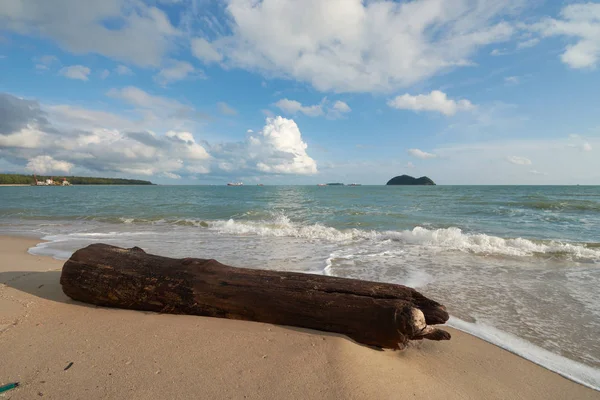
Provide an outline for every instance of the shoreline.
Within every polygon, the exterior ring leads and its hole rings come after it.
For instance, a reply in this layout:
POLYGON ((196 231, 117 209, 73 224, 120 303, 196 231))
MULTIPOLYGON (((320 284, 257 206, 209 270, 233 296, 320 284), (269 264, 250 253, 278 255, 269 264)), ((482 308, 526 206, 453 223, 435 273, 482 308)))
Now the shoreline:
POLYGON ((599 393, 474 336, 452 329, 453 340, 444 343, 418 342, 401 352, 386 351, 378 352, 355 343, 341 335, 259 323, 192 316, 166 315, 95 307, 71 301, 63 294, 58 281, 63 262, 47 257, 28 254, 28 249, 43 241, 26 236, 0 236, 0 251, 4 256, 0 263, 0 351, 7 356, 0 367, 1 384, 19 380, 22 386, 8 393, 13 399, 30 398, 42 394, 51 398, 187 398, 205 394, 207 398, 308 398, 465 398, 590 399, 599 397, 599 393), (67 371, 63 371, 70 361, 75 364, 67 371))

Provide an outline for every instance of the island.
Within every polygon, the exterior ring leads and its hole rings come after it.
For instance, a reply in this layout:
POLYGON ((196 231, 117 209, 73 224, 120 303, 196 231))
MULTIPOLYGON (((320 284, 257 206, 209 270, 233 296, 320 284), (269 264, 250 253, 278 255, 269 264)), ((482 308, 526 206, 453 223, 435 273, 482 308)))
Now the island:
POLYGON ((0 185, 23 185, 46 186, 88 185, 153 185, 153 183, 149 181, 133 179, 111 178, 91 177, 69 176, 61 177, 22 175, 24 174, 0 174, 0 185), (63 184, 67 181, 67 185, 63 184))
POLYGON ((397 176, 389 180, 386 185, 437 185, 431 179, 425 176, 419 178, 415 178, 411 176, 407 175, 400 175, 402 176, 397 176))

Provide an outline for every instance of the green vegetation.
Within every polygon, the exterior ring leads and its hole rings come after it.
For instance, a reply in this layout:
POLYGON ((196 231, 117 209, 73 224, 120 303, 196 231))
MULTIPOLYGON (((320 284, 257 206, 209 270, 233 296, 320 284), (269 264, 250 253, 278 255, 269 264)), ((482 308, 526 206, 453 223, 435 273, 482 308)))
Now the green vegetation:
MULTIPOLYGON (((72 185, 152 185, 151 181, 137 180, 132 179, 110 178, 87 177, 69 176, 54 176, 53 178, 58 181, 62 182, 62 178, 66 178, 72 185)), ((35 183, 33 175, 9 174, 0 174, 0 184, 31 184, 35 183)), ((40 182, 53 177, 50 176, 41 176, 41 175, 36 177, 40 182)))
POLYGON ((429 178, 425 176, 419 178, 415 178, 411 176, 405 175, 400 175, 402 176, 397 176, 388 181, 386 185, 435 185, 435 183, 429 178))

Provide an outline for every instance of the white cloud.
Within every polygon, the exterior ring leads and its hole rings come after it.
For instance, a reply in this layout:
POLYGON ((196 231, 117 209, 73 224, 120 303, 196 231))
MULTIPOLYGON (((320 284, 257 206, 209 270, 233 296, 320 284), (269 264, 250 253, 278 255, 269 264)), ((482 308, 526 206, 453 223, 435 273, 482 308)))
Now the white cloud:
POLYGON ((222 55, 217 52, 211 45, 211 44, 202 38, 196 38, 191 41, 191 48, 192 54, 201 60, 207 63, 218 62, 222 60, 222 55))
POLYGON ((55 160, 51 156, 45 155, 41 155, 43 156, 38 156, 31 159, 29 161, 26 168, 31 171, 38 174, 45 174, 55 172, 62 172, 67 173, 73 168, 73 164, 65 161, 55 160))
POLYGON ((462 99, 457 101, 448 98, 446 93, 436 90, 435 90, 430 93, 425 95, 416 95, 416 96, 405 94, 388 101, 388 106, 398 109, 404 109, 418 111, 432 111, 439 112, 447 116, 451 116, 455 114, 459 111, 469 111, 474 109, 475 107, 470 101, 462 99))
POLYGON ((410 149, 409 148, 408 153, 415 157, 422 159, 428 159, 435 158, 438 156, 435 154, 426 152, 419 149, 410 149))
POLYGON ((206 166, 202 165, 190 165, 186 167, 185 170, 194 174, 206 174, 210 173, 210 169, 206 166))
POLYGON ((111 113, 103 111, 92 110, 70 105, 53 105, 44 107, 45 110, 52 115, 53 122, 60 127, 75 127, 83 130, 88 129, 110 129, 133 130, 140 129, 140 126, 127 119, 111 113))
MULTIPOLYGON (((76 173, 98 173, 109 172, 118 174, 172 177, 176 175, 187 178, 200 174, 208 174, 213 167, 229 173, 310 175, 318 172, 315 160, 308 155, 306 144, 297 125, 293 120, 280 117, 268 118, 263 128, 257 132, 249 132, 246 140, 238 142, 220 142, 212 145, 206 141, 196 140, 198 132, 178 129, 160 130, 156 124, 151 124, 155 132, 142 128, 144 122, 132 118, 129 109, 123 115, 62 104, 48 106, 0 93, 0 110, 5 111, 0 121, 0 146, 2 158, 25 169, 27 164, 40 173, 44 171, 62 171, 73 168, 76 173)), ((114 95, 132 103, 137 107, 163 107, 179 107, 180 103, 173 100, 150 95, 144 92, 115 90, 114 95)))
POLYGON ((547 175, 547 173, 542 172, 535 170, 530 170, 529 172, 534 175, 547 175))
POLYGON ((176 100, 160 96, 153 95, 141 89, 131 86, 118 89, 114 88, 107 91, 107 96, 119 99, 135 107, 135 111, 143 117, 143 126, 149 129, 156 129, 159 127, 167 127, 171 129, 185 130, 189 129, 190 125, 195 125, 201 120, 205 120, 207 116, 195 110, 192 106, 183 104, 176 100))
POLYGON ((507 159, 507 161, 513 164, 520 165, 531 165, 532 163, 533 162, 529 159, 525 157, 513 156, 509 156, 505 159, 507 159))
POLYGON ((110 75, 110 71, 106 69, 105 69, 101 72, 100 77, 101 79, 105 79, 110 75))
POLYGON ((507 76, 509 77, 505 77, 504 80, 506 84, 510 84, 515 85, 520 83, 520 78, 517 76, 507 76))
POLYGON ((37 127, 30 125, 16 132, 8 134, 0 134, 0 148, 4 147, 25 148, 38 148, 40 145, 45 135, 44 132, 40 131, 37 127))
POLYGON ((582 145, 583 152, 584 151, 592 151, 592 147, 590 143, 586 142, 582 145))
POLYGON ((57 57, 53 55, 43 55, 45 56, 35 57, 33 60, 37 62, 36 69, 41 70, 45 70, 49 69, 50 66, 56 63, 59 61, 57 57))
POLYGON ((224 102, 219 102, 218 101, 217 106, 220 112, 224 115, 230 116, 234 116, 238 114, 237 110, 236 110, 224 102))
POLYGON ((23 34, 38 35, 53 39, 64 49, 77 54, 95 53, 143 66, 159 66, 164 55, 172 45, 172 40, 180 34, 171 24, 168 16, 157 8, 137 1, 121 0, 98 1, 70 0, 30 0, 26 1, 5 1, 0 9, 0 24, 4 29, 23 34))
POLYGON ((187 132, 180 132, 168 131, 165 136, 175 142, 178 149, 178 153, 182 155, 191 160, 206 160, 210 158, 210 156, 204 147, 197 143, 196 143, 195 139, 191 133, 187 132))
POLYGON ((511 53, 506 49, 493 49, 490 53, 491 56, 501 56, 506 55, 511 53))
POLYGON ((351 108, 348 105, 348 104, 342 101, 336 101, 333 106, 332 108, 336 111, 343 113, 346 113, 351 112, 351 108))
POLYGON ((306 106, 295 100, 290 100, 286 98, 278 101, 274 105, 287 114, 295 115, 301 113, 307 116, 312 117, 325 116, 330 119, 342 118, 344 114, 346 114, 352 111, 348 104, 342 101, 336 101, 332 104, 324 97, 319 104, 306 106))
POLYGON ((573 38, 576 42, 567 46, 564 52, 561 56, 561 60, 572 68, 591 68, 596 66, 600 57, 600 3, 590 3, 573 4, 565 6, 560 13, 560 19, 548 18, 527 27, 531 30, 538 33, 544 37, 555 36, 564 36, 569 38, 573 38))
POLYGON ((286 98, 280 100, 274 104, 278 108, 288 114, 293 114, 302 113, 307 116, 314 117, 323 115, 322 103, 320 104, 309 106, 304 106, 299 102, 295 100, 290 100, 286 98))
POLYGON ((416 168, 415 167, 415 165, 411 162, 407 162, 406 167, 410 169, 416 168))
POLYGON ((306 153, 307 145, 303 140, 299 128, 293 120, 280 117, 266 119, 266 124, 260 132, 255 136, 249 136, 247 144, 247 154, 249 161, 255 163, 257 170, 267 173, 290 174, 309 175, 318 173, 316 162, 306 153))
POLYGON ((119 75, 133 75, 133 71, 128 67, 124 65, 120 65, 115 68, 115 72, 119 75))
MULTIPOLYGON (((154 78, 156 82, 163 86, 171 83, 185 79, 196 72, 195 68, 191 64, 187 62, 175 60, 170 60, 166 67, 162 68, 159 72, 154 78)), ((196 74, 199 76, 204 76, 201 74, 196 74)))
POLYGON ((177 174, 169 172, 163 172, 165 173, 161 174, 167 178, 172 179, 181 179, 181 176, 177 174))
POLYGON ((517 44, 517 49, 524 49, 533 47, 537 45, 540 41, 540 39, 538 38, 533 38, 531 39, 525 40, 518 43, 517 44))
POLYGON ((80 65, 72 65, 74 66, 65 67, 60 70, 59 73, 67 78, 79 80, 88 81, 88 77, 91 72, 90 68, 80 65))
POLYGON ((228 0, 226 9, 232 34, 221 35, 209 43, 204 37, 192 41, 193 54, 205 62, 221 62, 226 65, 308 82, 320 91, 356 92, 384 91, 409 85, 456 67, 472 65, 469 59, 480 47, 508 40, 515 31, 509 23, 499 21, 522 4, 524 0, 479 0, 476 6, 464 0, 438 0, 405 2, 348 0, 342 2, 333 0, 300 2, 292 0, 228 0))

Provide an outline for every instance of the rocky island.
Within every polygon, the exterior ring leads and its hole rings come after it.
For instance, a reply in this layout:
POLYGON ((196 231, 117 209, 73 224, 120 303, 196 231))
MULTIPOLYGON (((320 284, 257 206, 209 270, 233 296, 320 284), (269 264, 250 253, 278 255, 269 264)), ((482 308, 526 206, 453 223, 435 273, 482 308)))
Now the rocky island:
POLYGON ((397 176, 389 180, 386 185, 436 185, 431 179, 425 176, 419 178, 415 178, 411 176, 405 175, 400 175, 402 176, 397 176))

